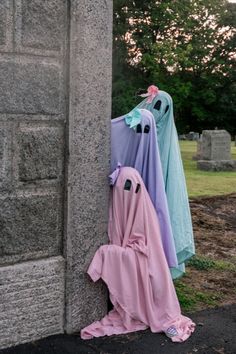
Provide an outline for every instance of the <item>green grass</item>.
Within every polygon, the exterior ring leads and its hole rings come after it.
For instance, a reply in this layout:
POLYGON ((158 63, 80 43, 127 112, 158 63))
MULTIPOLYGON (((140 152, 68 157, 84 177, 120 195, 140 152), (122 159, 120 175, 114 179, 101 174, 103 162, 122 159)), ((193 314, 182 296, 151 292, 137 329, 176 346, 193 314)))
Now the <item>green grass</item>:
POLYGON ((181 280, 177 280, 174 282, 176 291, 182 310, 189 312, 195 311, 196 310, 200 307, 211 306, 215 306, 217 305, 217 301, 221 298, 221 294, 216 292, 206 293, 201 292, 186 284, 184 284, 181 280))
POLYGON ((187 262, 187 265, 189 265, 193 267, 198 270, 207 270, 213 268, 214 268, 215 264, 216 263, 212 260, 204 257, 194 256, 187 262))
MULTIPOLYGON (((197 170, 197 162, 191 159, 196 154, 197 148, 197 143, 188 141, 180 141, 180 145, 188 191, 189 197, 222 195, 236 192, 236 172, 209 172, 197 170)), ((201 308, 205 308, 211 306, 216 306, 222 299, 224 293, 217 292, 211 289, 210 290, 204 289, 201 292, 192 286, 184 283, 185 276, 182 278, 174 281, 176 290, 182 309, 186 311, 193 311, 201 308)), ((226 261, 224 260, 215 260, 202 255, 198 255, 193 257, 187 262, 187 266, 195 269, 201 272, 209 272, 210 274, 214 274, 214 272, 228 272, 231 277, 231 273, 236 271, 236 257, 226 261)), ((232 154, 232 159, 236 159, 236 148, 232 142, 231 150, 232 154)))
MULTIPOLYGON (((220 260, 214 260, 210 258, 200 255, 192 257, 186 264, 187 266, 187 273, 180 279, 174 281, 176 291, 181 306, 183 310, 191 312, 199 309, 206 308, 206 307, 219 305, 223 298, 224 294, 218 291, 210 289, 211 290, 204 289, 204 291, 200 291, 193 286, 189 285, 185 283, 185 278, 189 271, 189 266, 196 269, 200 272, 210 272, 211 277, 215 274, 216 270, 218 275, 221 272, 227 272, 225 276, 233 277, 236 270, 236 264, 232 263, 228 261, 220 260)), ((232 288, 232 293, 236 292, 236 288, 232 288)))
POLYGON ((193 256, 186 264, 198 270, 207 270, 211 269, 232 271, 236 272, 236 265, 230 262, 222 260, 214 260, 210 258, 202 256, 193 256))
POLYGON ((214 268, 218 270, 224 270, 236 272, 236 265, 232 264, 232 263, 221 260, 215 260, 214 263, 215 263, 214 268))
MULTIPOLYGON (((189 197, 204 196, 209 196, 227 194, 231 193, 236 192, 236 172, 210 172, 202 171, 197 169, 197 162, 191 159, 196 154, 197 148, 197 143, 190 141, 180 141, 180 146, 184 167, 189 197)), ((232 151, 232 159, 236 159, 236 148, 232 142, 231 153, 232 151)))

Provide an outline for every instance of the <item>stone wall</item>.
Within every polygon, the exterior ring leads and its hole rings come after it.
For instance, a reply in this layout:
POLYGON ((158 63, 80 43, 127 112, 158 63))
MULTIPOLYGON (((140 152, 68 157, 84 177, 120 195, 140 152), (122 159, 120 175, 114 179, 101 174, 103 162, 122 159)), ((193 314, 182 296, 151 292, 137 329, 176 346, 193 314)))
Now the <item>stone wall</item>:
POLYGON ((67 36, 67 11, 66 2, 62 0, 52 1, 14 1, 6 0, 1 2, 1 18, 5 20, 5 26, 2 25, 1 35, 0 70, 0 109, 1 143, 1 182, 0 227, 1 231, 0 248, 0 264, 10 264, 16 261, 59 255, 62 248, 62 218, 64 148, 64 134, 66 118, 65 81, 65 59, 67 36), (53 40, 48 40, 52 36, 53 40))
POLYGON ((80 329, 88 321, 98 318, 106 311, 106 293, 101 284, 93 285, 85 274, 86 269, 97 246, 106 241, 108 190, 106 179, 109 168, 111 70, 112 1, 72 0, 1 0, 0 5, 0 235, 0 314, 0 348, 32 340, 66 330, 70 332, 80 329))
POLYGON ((0 338, 1 348, 38 339, 45 336, 63 332, 63 328, 64 286, 64 262, 63 258, 59 256, 40 260, 35 260, 2 267, 0 274, 1 294, 0 311, 1 315, 0 324, 0 338))
POLYGON ((68 187, 67 200, 68 207, 66 217, 66 257, 67 261, 66 312, 66 330, 70 333, 78 330, 104 315, 107 309, 107 292, 101 283, 94 284, 85 273, 97 248, 107 242, 108 196, 108 182, 110 151, 111 82, 112 40, 112 1, 96 0, 84 0, 82 1, 72 1, 70 35, 70 95, 69 102, 68 151, 69 155, 67 170, 68 179, 67 183, 68 187))

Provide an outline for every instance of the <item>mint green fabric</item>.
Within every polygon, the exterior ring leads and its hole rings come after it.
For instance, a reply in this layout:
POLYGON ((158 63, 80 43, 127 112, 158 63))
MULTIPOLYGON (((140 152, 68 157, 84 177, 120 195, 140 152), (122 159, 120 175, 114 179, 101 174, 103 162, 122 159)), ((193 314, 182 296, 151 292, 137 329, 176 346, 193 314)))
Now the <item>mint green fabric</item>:
POLYGON ((141 111, 139 109, 135 108, 125 116, 125 121, 127 125, 131 128, 136 129, 136 126, 141 122, 142 116, 141 111))
POLYGON ((174 237, 176 251, 179 267, 171 269, 172 278, 174 279, 180 277, 185 271, 185 267, 184 262, 195 254, 195 250, 192 225, 190 210, 185 178, 178 140, 178 137, 175 125, 173 111, 173 104, 171 96, 167 93, 163 91, 159 91, 158 95, 153 99, 152 103, 147 103, 147 99, 143 100, 136 108, 145 108, 152 112, 154 116, 156 124, 157 136, 165 186, 172 229, 174 237))

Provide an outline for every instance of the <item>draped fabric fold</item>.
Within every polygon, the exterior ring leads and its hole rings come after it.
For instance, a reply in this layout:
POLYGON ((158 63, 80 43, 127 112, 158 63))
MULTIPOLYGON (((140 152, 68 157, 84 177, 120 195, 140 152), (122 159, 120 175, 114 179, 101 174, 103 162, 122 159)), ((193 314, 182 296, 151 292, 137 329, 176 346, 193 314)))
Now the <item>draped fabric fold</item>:
POLYGON ((171 96, 167 93, 160 90, 150 104, 147 99, 143 100, 136 108, 144 108, 149 110, 153 115, 155 120, 157 137, 160 156, 169 211, 172 229, 179 267, 171 270, 173 278, 176 278, 182 275, 185 270, 184 263, 185 261, 195 254, 195 250, 192 225, 190 210, 185 178, 178 140, 178 137, 174 121, 173 106, 173 102, 171 96))
POLYGON ((111 301, 114 307, 101 321, 97 321, 82 330, 81 337, 85 339, 107 335, 126 333, 141 330, 150 327, 152 332, 163 332, 175 342, 181 342, 186 340, 194 330, 195 325, 190 319, 182 315, 162 245, 159 221, 155 210, 141 177, 137 171, 130 167, 121 167, 116 183, 113 188, 110 209, 109 232, 110 244, 102 246, 98 249, 89 267, 88 272, 92 280, 96 281, 101 278, 108 287, 111 301), (125 189, 127 179, 129 183, 130 189, 125 189))
POLYGON ((168 207, 162 171, 161 163, 157 141, 155 121, 152 113, 145 109, 140 109, 141 119, 140 123, 136 126, 136 130, 130 128, 126 123, 125 116, 114 119, 111 122, 111 172, 115 171, 119 162, 123 166, 128 166, 133 167, 140 173, 154 206, 159 220, 163 247, 169 267, 176 267, 178 263, 177 260, 168 207))

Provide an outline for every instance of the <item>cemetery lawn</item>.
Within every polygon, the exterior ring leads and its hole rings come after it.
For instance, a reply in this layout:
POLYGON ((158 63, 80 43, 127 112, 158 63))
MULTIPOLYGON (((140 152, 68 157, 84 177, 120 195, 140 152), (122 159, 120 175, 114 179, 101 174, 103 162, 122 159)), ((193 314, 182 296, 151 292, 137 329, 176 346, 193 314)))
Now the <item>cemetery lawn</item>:
MULTIPOLYGON (((194 141, 180 141, 180 146, 184 167, 189 197, 204 196, 209 196, 227 194, 231 193, 236 192, 236 172, 210 172, 197 170, 197 162, 191 159, 196 154, 197 148, 197 143, 194 141)), ((232 159, 236 159, 236 148, 232 142, 231 149, 232 155, 232 159)))
MULTIPOLYGON (((196 153, 197 146, 196 142, 186 141, 181 141, 180 144, 189 196, 196 250, 196 255, 186 264, 186 274, 181 278, 174 282, 178 296, 183 312, 187 313, 212 307, 236 303, 236 172, 208 172, 196 170, 196 161, 191 159, 196 153)), ((236 159, 236 148, 232 142, 232 159, 236 159)))
POLYGON ((187 263, 186 270, 186 274, 181 278, 175 281, 175 286, 181 306, 184 312, 191 312, 212 307, 236 303, 236 206, 236 193, 228 195, 211 197, 199 197, 190 200, 190 206, 191 210, 196 251, 196 255, 187 263))

